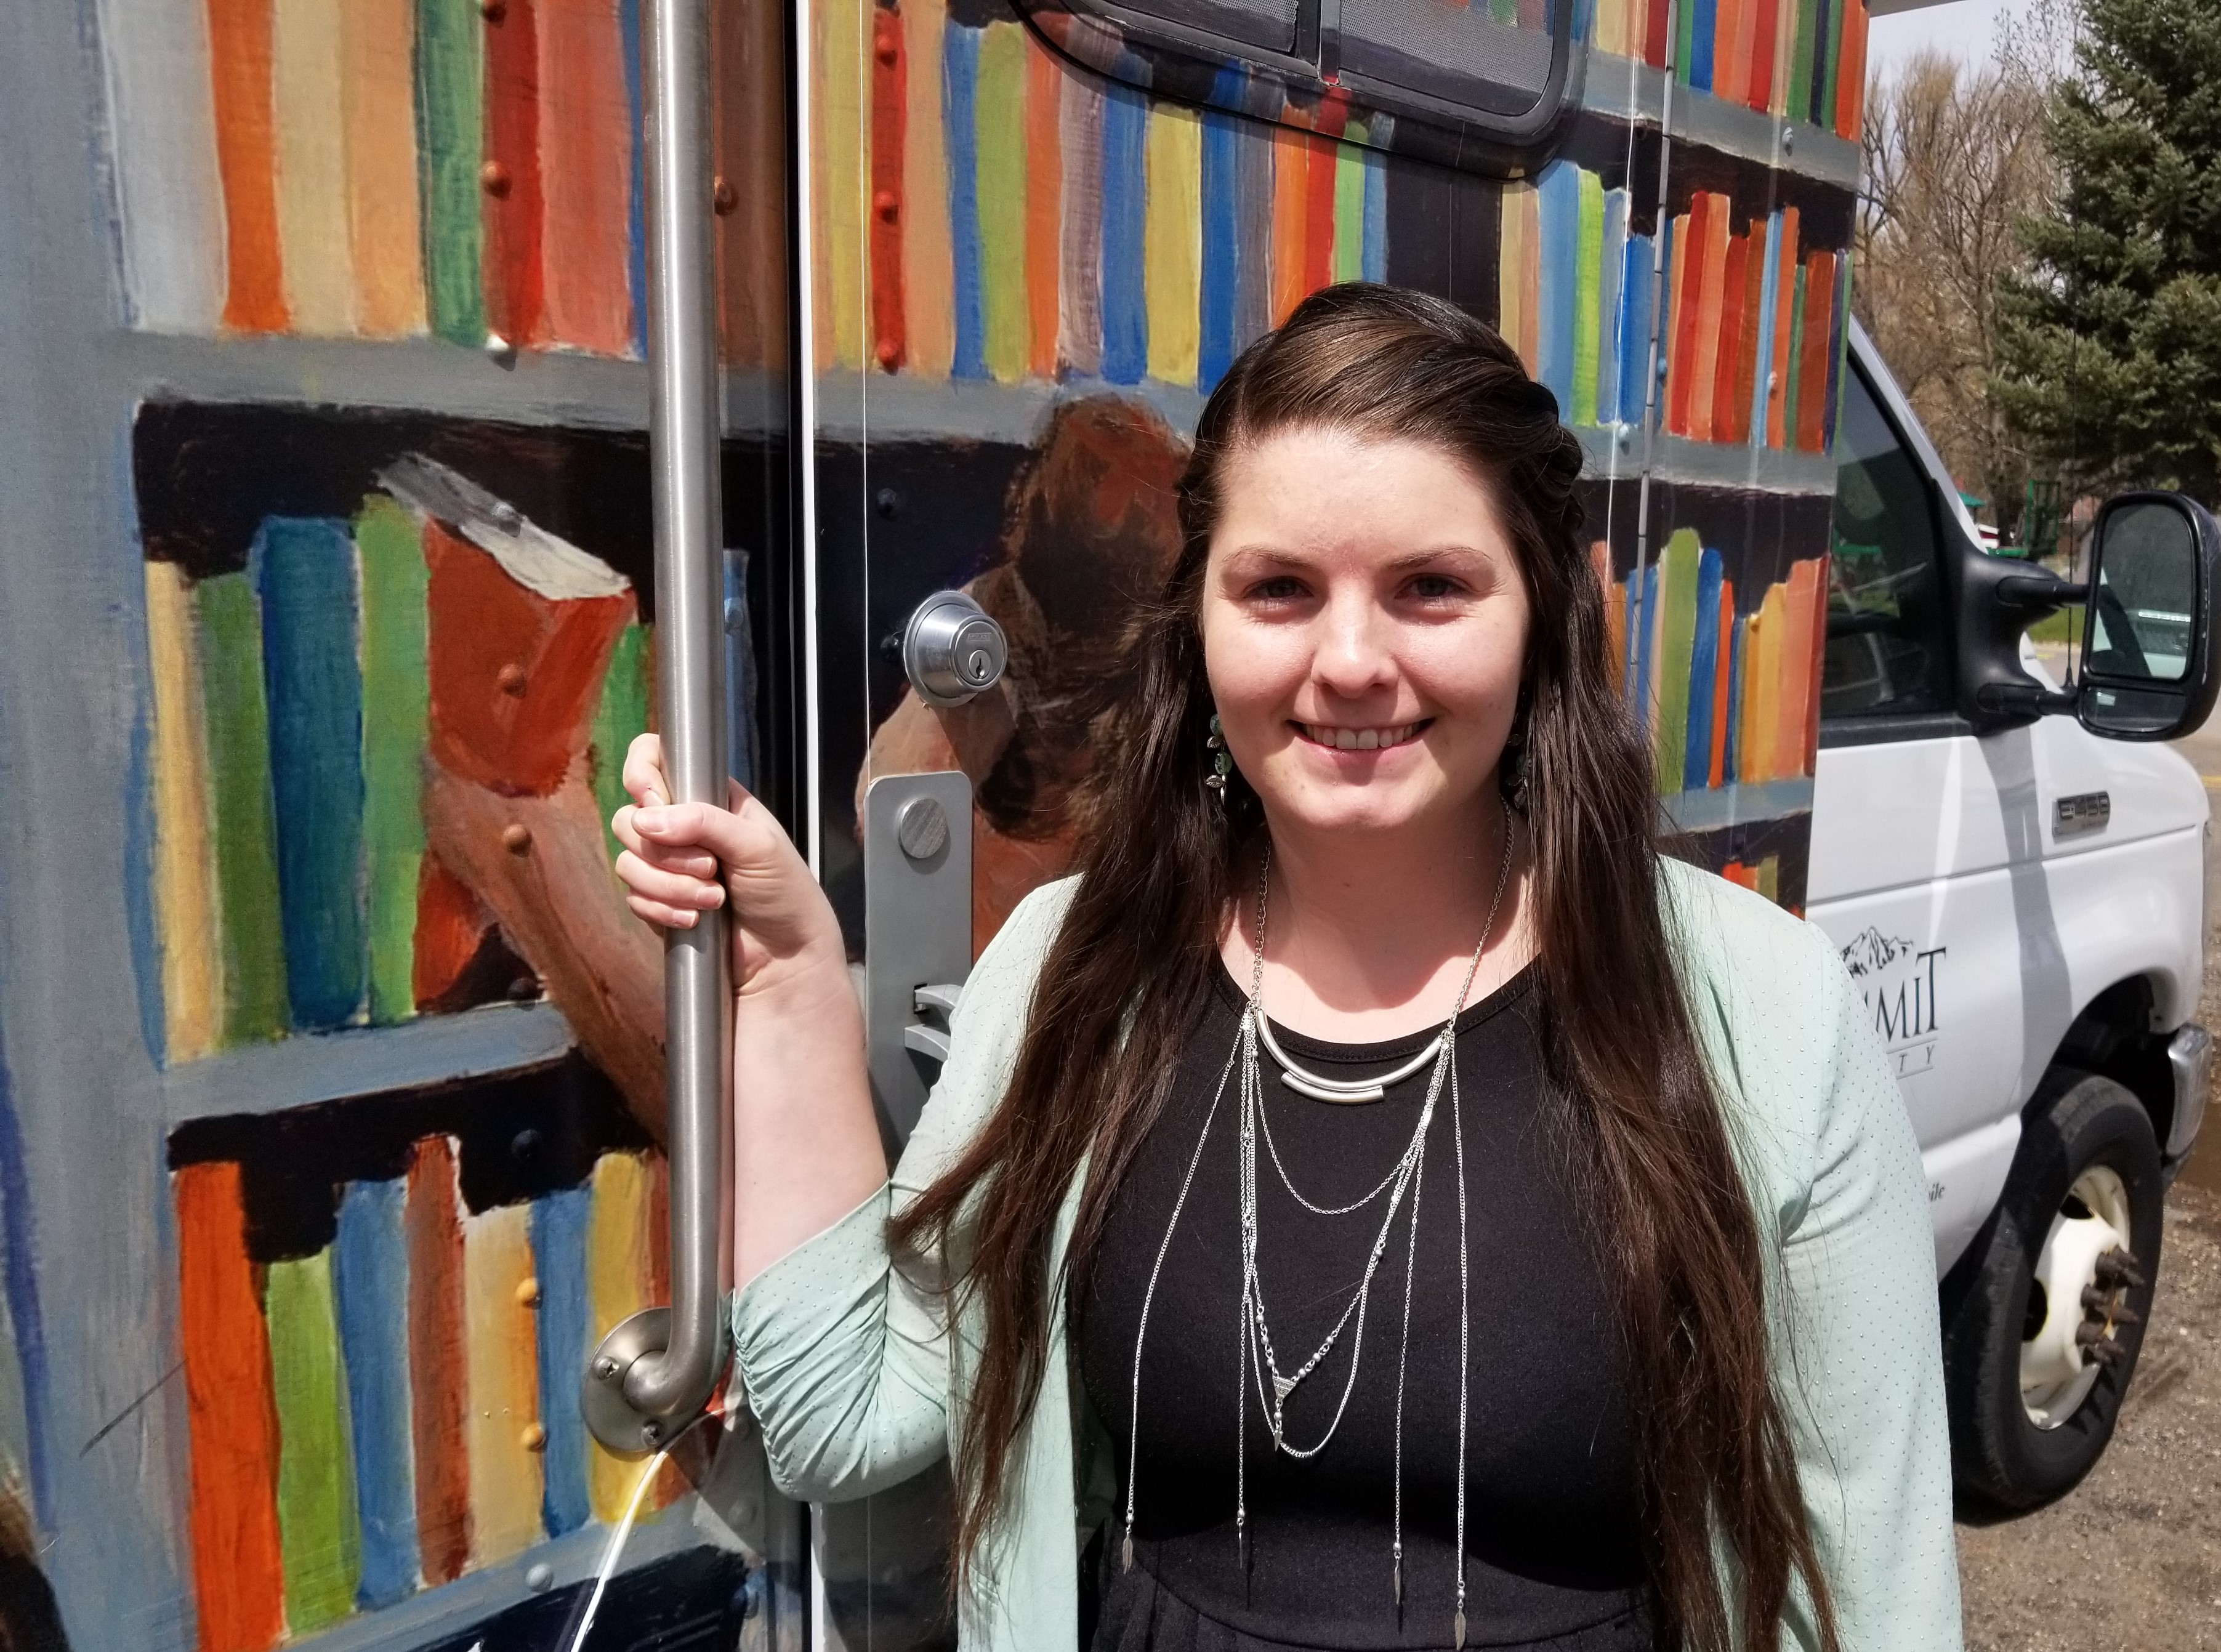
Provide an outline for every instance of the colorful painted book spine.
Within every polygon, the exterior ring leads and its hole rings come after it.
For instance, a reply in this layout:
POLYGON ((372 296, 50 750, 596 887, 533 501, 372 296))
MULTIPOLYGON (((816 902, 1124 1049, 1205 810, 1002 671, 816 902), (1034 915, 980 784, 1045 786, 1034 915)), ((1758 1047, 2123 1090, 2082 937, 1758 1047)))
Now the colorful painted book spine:
POLYGON ((1820 15, 1826 0, 1799 0, 1787 92, 1787 111, 1792 120, 1810 121, 1811 114, 1817 51, 1822 46, 1820 15))
POLYGON ((1025 291, 1029 336, 1028 371, 1036 379, 1054 379, 1060 355, 1060 216, 1062 196, 1062 158, 1060 144, 1061 84, 1067 77, 1058 59, 1030 39, 1026 43, 1024 110, 1026 162, 1024 245, 1025 291))
MULTIPOLYGON (((891 220, 882 209, 873 227, 874 305, 899 305, 899 344, 904 369, 930 379, 948 376, 953 353, 953 272, 949 215, 950 185, 944 151, 942 51, 948 27, 945 6, 937 0, 923 0, 875 16, 883 62, 891 48, 895 60, 874 74, 873 173, 878 187, 892 190, 898 206, 891 220), (892 292, 882 287, 879 261, 885 254, 899 260, 898 280, 892 292)), ((765 11, 766 66, 777 61, 778 22, 765 11)), ((766 158, 766 188, 779 187, 777 145, 766 158)), ((880 322, 884 341, 890 322, 880 322)))
MULTIPOLYGON (((633 1154, 605 1154, 595 1165, 591 1181, 591 1205, 585 1238, 585 1271, 590 1313, 590 1335, 596 1342, 612 1327, 650 1303, 648 1273, 648 1168, 642 1158, 633 1154)), ((611 1525, 619 1518, 639 1468, 605 1452, 595 1450, 588 1455, 586 1467, 590 1505, 595 1519, 611 1525)))
POLYGON ((408 1311, 414 1500, 422 1579, 433 1587, 459 1577, 469 1563, 473 1542, 468 1430, 471 1400, 465 1351, 465 1260, 458 1155, 452 1141, 434 1136, 415 1144, 407 1178, 404 1215, 409 1299, 408 1311))
POLYGON ((1772 768, 1776 777, 1799 777, 1811 773, 1811 754, 1807 729, 1811 720, 1814 666, 1824 626, 1819 576, 1823 563, 1817 558, 1793 562, 1783 590, 1784 625, 1780 669, 1774 689, 1779 703, 1772 768))
MULTIPOLYGON (((1022 379, 1030 354, 1025 284, 1026 159, 1024 139, 1026 37, 1023 24, 1014 22, 991 22, 979 35, 973 110, 984 360, 988 373, 1000 383, 1022 379)), ((843 8, 828 8, 828 16, 843 8)))
POLYGON ((1696 344, 1705 233, 1711 197, 1701 191, 1692 199, 1691 210, 1671 219, 1666 299, 1667 310, 1661 347, 1668 351, 1663 428, 1674 435, 1689 435, 1689 410, 1695 370, 1696 344))
MULTIPOLYGON (((1498 315, 1498 331, 1517 351, 1529 326, 1524 312, 1525 290, 1524 270, 1530 253, 1526 245, 1524 198, 1533 191, 1533 185, 1506 185, 1501 195, 1499 208, 1498 315)), ((1523 352, 1522 358, 1531 373, 1536 367, 1532 357, 1523 352)))
POLYGON ((1643 568, 1631 618, 1636 637, 1634 710, 1638 718, 1655 728, 1659 697, 1657 667, 1661 651, 1658 646, 1660 576, 1660 564, 1654 560, 1643 568))
POLYGON ((1322 101, 1314 122, 1314 135, 1306 139, 1305 213, 1304 242, 1304 290, 1307 294, 1331 283, 1335 240, 1335 198, 1336 171, 1348 110, 1345 100, 1331 91, 1322 101))
POLYGON ((150 560, 144 566, 151 704, 151 783, 154 831, 153 873, 160 960, 166 1065, 195 1060, 216 1049, 222 1036, 223 985, 219 952, 219 892, 209 829, 209 761, 201 700, 201 675, 191 583, 178 564, 150 560))
POLYGON ((1536 192, 1540 233, 1537 257, 1540 267, 1550 272, 1548 283, 1536 279, 1536 353, 1539 364, 1537 377, 1550 389, 1566 416, 1572 416, 1575 355, 1574 326, 1579 298, 1578 286, 1582 215, 1580 172, 1570 160, 1559 160, 1542 171, 1536 192))
POLYGON ((1716 643, 1712 718, 1709 736, 1708 785, 1717 789, 1732 773, 1729 750, 1732 724, 1735 616, 1733 581, 1722 579, 1714 619, 1716 643))
POLYGON ((547 334, 554 342, 613 357, 628 354, 633 337, 633 313, 628 267, 633 146, 620 9, 610 0, 535 0, 538 57, 537 141, 543 174, 544 242, 555 252, 545 260, 543 275, 547 334))
POLYGON ((472 1564, 480 1568, 508 1559, 530 1546, 541 1536, 543 1483, 540 1453, 547 1440, 540 1413, 529 1207, 517 1204, 468 1214, 463 1220, 463 1319, 468 1403, 466 1428, 472 1564))
POLYGON ((1740 735, 1743 713, 1744 653, 1748 632, 1747 622, 1735 616, 1732 600, 1729 601, 1723 634, 1728 641, 1728 689, 1724 729, 1722 737, 1724 779, 1731 782, 1742 778, 1739 766, 1743 748, 1740 735))
POLYGON ((250 551, 249 569, 260 601, 272 782, 278 828, 277 848, 291 1023, 297 1030, 322 1030, 346 1025, 360 1017, 365 998, 367 943, 362 903, 363 829, 362 716, 355 549, 347 523, 325 519, 266 518, 250 551))
POLYGON ((361 621, 363 828, 371 1022, 383 1026, 407 1019, 416 1012, 413 977, 418 891, 425 847, 421 793, 429 712, 427 667, 428 576, 416 519, 388 496, 368 498, 353 529, 360 567, 361 621))
POLYGON ((1731 442, 1741 441, 1741 413, 1749 404, 1744 366, 1748 357, 1749 335, 1746 322, 1749 292, 1749 234, 1730 237, 1723 266, 1718 350, 1710 435, 1715 441, 1731 442))
POLYGON ((272 12, 268 0, 208 0, 216 154, 222 185, 228 289, 222 313, 222 326, 234 332, 283 333, 291 323, 285 297, 274 164, 272 12))
POLYGON ((1784 214, 1778 210, 1767 217, 1753 303, 1752 383, 1748 416, 1749 445, 1761 447, 1769 445, 1769 420, 1774 387, 1774 339, 1777 322, 1774 296, 1778 289, 1784 214))
POLYGON ((397 1180, 352 1182, 341 1199, 331 1260, 331 1278, 353 1455, 353 1481, 360 1546, 356 1604, 368 1610, 389 1605, 416 1591, 419 1564, 411 1437, 408 1269, 404 1182, 397 1180))
POLYGON ((1713 95, 1724 100, 1739 100, 1739 86, 1742 78, 1742 62, 1736 54, 1736 36, 1742 15, 1748 0, 1717 0, 1713 7, 1711 74, 1707 84, 1713 95))
POLYGON ((1636 425, 1643 419, 1651 375, 1651 326, 1655 250, 1652 236, 1630 234, 1625 244, 1619 314, 1618 417, 1623 423, 1636 425))
POLYGON ((295 1635, 312 1633, 352 1614, 360 1571, 351 1433, 333 1296, 329 1250, 309 1257, 272 1262, 266 1272, 266 1304, 274 1397, 280 1433, 278 1496, 288 1628, 295 1635))
POLYGON ((1813 454, 1824 452, 1832 376, 1832 341, 1836 302, 1836 255, 1824 250, 1808 255, 1800 295, 1802 324, 1799 329, 1796 447, 1813 454))
POLYGON ((487 333, 481 273, 483 233, 480 175, 482 138, 482 41, 485 25, 472 0, 416 0, 416 115, 421 180, 422 255, 429 317, 434 333, 475 349, 487 333))
POLYGON ((294 0, 271 8, 272 119, 278 224, 287 308, 294 330, 311 335, 340 335, 354 330, 355 310, 349 228, 340 0, 294 0))
POLYGON ((1865 0, 1843 0, 1842 12, 1842 66, 1839 73, 1834 124, 1836 134, 1848 141, 1857 141, 1861 133, 1869 17, 1865 0))
POLYGON ((1684 790, 1700 790, 1711 784, 1714 698, 1720 648, 1719 619, 1724 568, 1719 551, 1707 546, 1699 552, 1695 585, 1693 629, 1687 693, 1686 729, 1680 785, 1684 790))
POLYGON ((485 150, 487 170, 482 174, 485 224, 482 276, 489 329, 514 347, 547 342, 542 253, 545 202, 539 144, 540 106, 537 0, 505 0, 497 13, 480 21, 485 41, 485 150))
MULTIPOLYGON (((1105 90, 1103 118, 1100 254, 1101 372, 1107 382, 1123 385, 1139 384, 1148 366, 1145 275, 1148 101, 1142 94, 1116 84, 1105 90)), ((952 26, 951 62, 954 62, 954 29, 952 26)), ((952 175, 960 163, 952 152, 952 175)))
POLYGON ((1364 199, 1367 149, 1363 147, 1370 132, 1367 121, 1353 118, 1344 127, 1344 142, 1337 150, 1335 165, 1333 253, 1331 276, 1336 283, 1364 279, 1364 199))
POLYGON ((541 1524, 548 1536, 559 1536, 584 1525, 591 1516, 587 1468, 589 1453, 598 1451, 587 1436, 576 1404, 579 1374, 592 1350, 587 1242, 593 1202, 590 1188, 580 1187, 549 1192, 530 1205, 530 1242, 537 1289, 536 1352, 540 1399, 539 1415, 544 1430, 541 1524))
POLYGON ((1757 779, 1780 779, 1779 736, 1782 710, 1780 691, 1788 618, 1786 586, 1777 582, 1768 587, 1761 603, 1755 642, 1750 698, 1753 706, 1751 755, 1758 768, 1757 779))
MULTIPOLYGON (((796 227, 812 236, 816 289, 812 356, 817 372, 860 369, 865 363, 866 339, 864 183, 870 168, 861 80, 864 63, 863 26, 866 6, 837 4, 811 8, 801 28, 808 34, 806 61, 813 76, 815 120, 802 140, 810 145, 813 185, 810 223, 796 227)), ((976 65, 978 31, 973 31, 972 62, 976 65)))
POLYGON ((191 1534, 197 1640, 201 1652, 266 1652, 285 1633, 284 1567, 277 1503, 279 1467, 278 1417, 272 1396, 271 1355, 256 1267, 247 1254, 241 1169, 235 1163, 185 1166, 172 1177, 179 1265, 178 1323, 191 1453, 191 1534))
POLYGON ((1628 194, 1624 189, 1605 191, 1599 259, 1597 311, 1598 329, 1597 379, 1593 405, 1595 423, 1610 424, 1621 418, 1621 373, 1625 348, 1624 300, 1628 250, 1628 194))
POLYGON ((1726 195, 1709 192, 1699 197, 1704 207, 1701 231, 1692 223, 1692 260, 1701 247, 1702 266, 1695 273, 1699 285, 1692 297, 1694 310, 1688 400, 1682 432, 1702 441, 1715 437, 1715 410, 1723 338, 1724 305, 1730 232, 1730 203, 1726 195))
POLYGON ((1847 250, 1834 255, 1834 292, 1828 356, 1828 389, 1824 406, 1823 450, 1832 451, 1842 397, 1842 384, 1849 335, 1851 267, 1851 253, 1847 250))
POLYGON ((1572 389, 1565 416, 1573 423, 1594 423, 1599 373, 1600 304, 1606 241, 1605 202, 1600 176, 1585 170, 1578 172, 1578 244, 1573 287, 1572 389))
POLYGON ((390 337, 421 333, 427 325, 418 178, 419 160, 413 93, 416 23, 414 0, 347 0, 341 15, 343 147, 347 176, 347 199, 357 329, 366 335, 390 337))
POLYGON ((289 1026, 286 965, 281 911, 260 604, 247 575, 236 573, 204 579, 194 589, 210 793, 210 820, 222 923, 224 994, 223 1042, 228 1045, 269 1041, 283 1035, 289 1026))
POLYGON ((1778 55, 1779 22, 1781 6, 1794 0, 1746 0, 1752 27, 1749 79, 1743 101, 1753 110, 1767 111, 1773 108, 1776 81, 1775 66, 1778 55))
MULTIPOLYGON (((1238 118, 1217 110, 1204 113, 1201 152, 1201 260, 1199 279, 1198 385, 1206 393, 1229 369, 1240 347, 1238 271, 1244 250, 1241 240, 1241 160, 1245 147, 1265 147, 1261 140, 1248 139, 1238 118)), ((1238 99, 1244 75, 1239 68, 1229 66, 1219 70, 1213 89, 1214 98, 1238 99)))
POLYGON ((1667 796, 1680 790, 1682 783, 1690 693, 1691 666, 1696 626, 1696 601, 1700 548, 1694 529, 1681 527, 1668 538, 1658 563, 1660 613, 1658 652, 1654 670, 1658 695, 1655 726, 1656 790, 1667 796))
POLYGON ((1152 107, 1148 116, 1146 169, 1147 190, 1143 256, 1148 373, 1160 382, 1192 387, 1198 378, 1200 248, 1201 121, 1195 110, 1165 103, 1152 107))

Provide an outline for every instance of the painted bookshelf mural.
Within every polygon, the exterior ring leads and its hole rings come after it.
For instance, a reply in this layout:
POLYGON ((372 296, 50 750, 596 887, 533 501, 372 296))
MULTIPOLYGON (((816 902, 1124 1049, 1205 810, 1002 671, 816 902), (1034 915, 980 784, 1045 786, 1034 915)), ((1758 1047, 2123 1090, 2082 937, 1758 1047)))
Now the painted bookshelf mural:
POLYGON ((165 1050, 172 1063, 246 1043, 539 997, 541 984, 506 942, 491 910, 426 844, 422 773, 429 760, 447 775, 516 795, 549 796, 582 760, 603 814, 623 801, 617 773, 626 744, 648 725, 652 652, 629 580, 431 460, 405 454, 387 469, 350 518, 270 515, 255 525, 241 569, 194 576, 185 563, 151 560, 146 566, 165 1050))
MULTIPOLYGON (((666 1298, 665 1166, 645 1127, 660 1098, 661 960, 655 938, 626 913, 610 868, 623 750, 649 722, 654 642, 646 441, 636 433, 562 431, 418 415, 155 402, 140 410, 134 441, 147 606, 143 998, 150 1050, 209 1096, 166 1136, 187 1454, 182 1527, 201 1652, 260 1652, 510 1562, 620 1512, 641 1469, 591 1445, 577 1408, 578 1378, 595 1339, 623 1317, 666 1298), (343 1042, 361 1092, 298 1102, 284 1091, 315 1067, 262 1062, 289 1043, 337 1061, 343 1042), (460 1039, 460 1077, 385 1082, 412 1036, 443 1022, 460 1039), (502 1029, 537 1016, 548 1053, 520 1061, 502 1029)), ((673 1625, 731 1611, 741 1583, 796 1611, 785 1565, 679 1536, 654 1568, 673 1625)), ((649 1492, 651 1516, 688 1489, 674 1465, 649 1492)), ((742 522, 748 454, 728 485, 742 522)), ((732 765, 751 772, 745 729, 732 765)))
MULTIPOLYGON (((515 1557, 539 1542, 619 1517, 640 1468, 592 1448, 579 1416, 575 1389, 596 1330, 666 1296, 662 1165, 591 1072, 575 1063, 472 1086, 328 1104, 269 1117, 207 1120, 175 1130, 170 1142, 191 1462, 189 1514, 202 1652, 259 1652, 515 1557), (442 1116, 462 1134, 411 1135, 442 1116)), ((669 1470, 648 1495, 651 1511, 666 1505, 685 1483, 669 1470)))
MULTIPOLYGON (((641 182, 642 0, 167 0, 159 5, 110 8, 103 42, 126 290, 135 324, 157 331, 397 339, 430 334, 465 346, 560 350, 635 359, 644 352, 645 238, 641 182)), ((729 353, 735 361, 778 366, 784 361, 782 9, 758 0, 732 0, 718 6, 718 147, 724 250, 721 303, 729 353)))
MULTIPOLYGON (((1836 249, 1801 247, 1799 208, 1741 209, 1726 192, 1694 190, 1686 210, 1668 217, 1660 350, 1666 372, 1659 423, 1665 433, 1699 441, 1824 453, 1830 445, 1849 294, 1849 253, 1836 249)), ((1578 426, 1641 423, 1657 235, 1631 229, 1628 189, 1605 187, 1602 174, 1563 159, 1545 168, 1532 185, 1508 187, 1502 195, 1498 325, 1536 377, 1553 390, 1565 420, 1578 426)))
MULTIPOLYGON (((1752 110, 1819 126, 1849 141, 1858 141, 1862 119, 1868 9, 1862 0, 1686 0, 1672 9, 1666 0, 1592 0, 1592 9, 1576 14, 1595 50, 1662 68, 1667 56, 1669 18, 1676 37, 1672 43, 1676 79, 1681 85, 1752 110)), ((1592 72, 1610 74, 1609 66, 1592 65, 1592 72)))
MULTIPOLYGON (((1630 704, 1653 732, 1657 791, 1683 829, 1693 833, 1745 821, 1764 823, 1809 813, 1825 629, 1826 559, 1809 558, 1792 561, 1786 576, 1739 595, 1721 549, 1701 543, 1695 529, 1675 530, 1639 578, 1613 579, 1608 548, 1599 541, 1595 551, 1616 659, 1621 662, 1630 704)), ((1724 875, 1768 896, 1801 904, 1801 868, 1786 885, 1778 850, 1748 860, 1733 852, 1719 858, 1724 875)))

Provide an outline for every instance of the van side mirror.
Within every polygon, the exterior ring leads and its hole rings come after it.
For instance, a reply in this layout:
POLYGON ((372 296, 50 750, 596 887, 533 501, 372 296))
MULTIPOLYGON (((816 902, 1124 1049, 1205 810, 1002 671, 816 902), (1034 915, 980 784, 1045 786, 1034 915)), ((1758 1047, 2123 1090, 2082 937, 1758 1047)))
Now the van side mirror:
POLYGON ((2180 493, 2138 491, 2117 496, 2100 507, 2093 534, 2076 715, 2085 728, 2099 736, 2145 742, 2173 739, 2199 728, 2213 708, 2221 676, 2213 649, 2217 574, 2221 574, 2221 524, 2199 503, 2180 493))

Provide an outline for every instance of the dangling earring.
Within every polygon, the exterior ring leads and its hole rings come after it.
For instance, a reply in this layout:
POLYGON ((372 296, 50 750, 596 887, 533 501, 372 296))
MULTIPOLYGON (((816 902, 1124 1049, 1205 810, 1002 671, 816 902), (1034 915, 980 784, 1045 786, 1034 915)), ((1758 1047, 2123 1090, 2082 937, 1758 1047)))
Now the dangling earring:
POLYGON ((1210 772, 1206 773, 1204 781, 1221 809, 1224 808, 1228 781, 1231 770, 1230 758, 1226 749, 1219 716, 1214 713, 1210 719, 1205 748, 1213 754, 1210 772))
POLYGON ((1530 736, 1531 729, 1531 714, 1528 709, 1526 691, 1523 689, 1512 729, 1506 741, 1499 767, 1499 790, 1508 807, 1523 817, 1528 812, 1530 798, 1530 736))
POLYGON ((1528 812, 1530 796, 1530 767, 1528 750, 1523 742, 1515 748, 1508 748, 1506 754, 1508 760, 1500 788, 1507 805, 1515 812, 1523 816, 1528 812))

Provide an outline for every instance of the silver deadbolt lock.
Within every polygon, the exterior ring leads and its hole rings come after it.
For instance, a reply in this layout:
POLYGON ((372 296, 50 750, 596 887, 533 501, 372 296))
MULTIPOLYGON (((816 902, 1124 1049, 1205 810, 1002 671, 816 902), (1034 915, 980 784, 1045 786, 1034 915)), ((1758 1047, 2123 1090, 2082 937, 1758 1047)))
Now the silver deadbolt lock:
POLYGON ((958 591, 942 591, 926 598, 911 615, 902 635, 902 660, 907 679, 925 704, 945 708, 961 705, 996 684, 1007 662, 1007 642, 1001 627, 969 596, 958 591))

